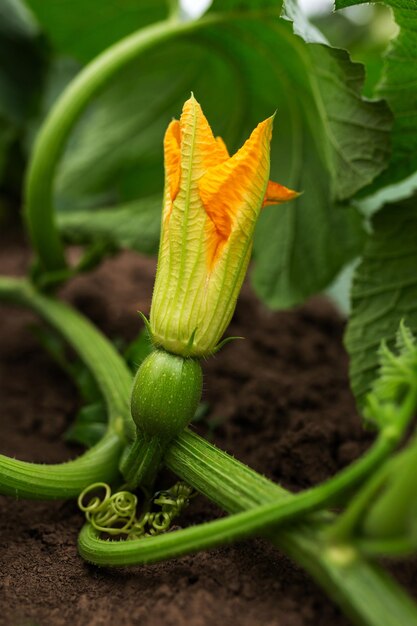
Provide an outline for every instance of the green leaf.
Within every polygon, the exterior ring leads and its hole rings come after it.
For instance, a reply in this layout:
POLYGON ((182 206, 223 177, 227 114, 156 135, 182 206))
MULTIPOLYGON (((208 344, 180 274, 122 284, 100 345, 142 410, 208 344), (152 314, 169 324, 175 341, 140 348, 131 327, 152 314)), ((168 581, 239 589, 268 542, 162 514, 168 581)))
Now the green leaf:
MULTIPOLYGON (((229 67, 222 67, 222 59, 215 56, 208 58, 206 49, 181 40, 160 46, 129 65, 122 71, 84 115, 72 137, 57 178, 57 201, 59 207, 78 206, 88 198, 103 195, 115 204, 118 199, 130 200, 158 193, 162 196, 163 178, 162 145, 164 132, 172 117, 179 114, 184 101, 194 88, 207 100, 211 100, 216 108, 215 95, 210 93, 210 84, 212 80, 223 90, 236 83, 229 67), (204 65, 204 75, 200 70, 204 65)), ((242 94, 238 92, 230 101, 237 107, 242 94)))
MULTIPOLYGON (((272 155, 271 177, 296 189, 303 190, 304 194, 294 203, 266 210, 260 219, 255 246, 255 269, 253 273, 254 287, 260 297, 273 307, 293 306, 328 285, 347 262, 359 253, 363 241, 361 220, 353 208, 338 205, 337 200, 346 200, 375 176, 375 167, 381 172, 388 156, 388 144, 387 133, 390 125, 389 116, 383 104, 364 101, 360 96, 363 79, 363 68, 350 62, 347 53, 318 44, 304 45, 299 41, 301 59, 292 76, 290 67, 287 77, 287 87, 283 95, 285 99, 278 108, 277 127, 272 155), (286 178, 285 162, 291 167, 286 178)), ((270 83, 265 75, 260 90, 270 83)), ((276 57, 281 58, 289 53, 276 51, 276 57)))
POLYGON ((70 241, 85 244, 101 241, 104 243, 113 244, 120 248, 126 248, 135 249, 148 254, 156 254, 159 242, 160 218, 162 199, 160 195, 135 201, 117 207, 89 210, 69 211, 58 213, 58 224, 65 237, 70 241))
POLYGON ((67 345, 60 335, 52 329, 48 327, 34 326, 33 331, 43 348, 72 380, 77 387, 82 399, 89 404, 101 401, 102 397, 96 381, 90 371, 80 359, 69 359, 67 345))
POLYGON ((379 428, 384 428, 391 424, 395 424, 398 418, 399 410, 410 392, 416 398, 417 384, 417 347, 414 335, 402 321, 396 335, 396 343, 394 352, 388 348, 384 339, 381 344, 378 353, 378 369, 376 379, 372 382, 371 391, 367 394, 363 414, 366 419, 375 424, 379 428))
POLYGON ((98 443, 105 433, 107 428, 107 413, 106 408, 103 402, 99 402, 82 407, 78 413, 72 426, 67 431, 65 435, 65 440, 78 443, 89 448, 98 443))
POLYGON ((350 373, 352 389, 360 405, 363 404, 364 398, 377 374, 378 362, 377 348, 383 339, 390 348, 394 345, 396 332, 402 319, 415 335, 417 328, 417 307, 416 303, 417 285, 417 198, 413 197, 395 205, 386 205, 372 220, 373 233, 369 236, 364 248, 362 260, 355 273, 352 290, 352 310, 345 338, 346 346, 350 356, 350 373))
MULTIPOLYGON (((377 179, 372 186, 372 190, 400 181, 413 173, 417 170, 417 125, 416 121, 417 99, 417 4, 412 0, 384 0, 384 4, 392 8, 395 20, 400 29, 398 36, 391 42, 385 56, 382 77, 375 90, 375 95, 386 99, 394 115, 394 122, 392 136, 392 156, 388 168, 377 179)), ((363 3, 356 0, 337 0, 336 9, 363 3)))
POLYGON ((343 267, 360 253, 364 239, 362 219, 352 207, 339 207, 325 204, 321 199, 327 189, 323 187, 316 195, 315 201, 298 201, 296 208, 290 205, 272 209, 260 220, 255 241, 255 267, 251 274, 256 294, 273 308, 289 307, 304 301, 310 295, 316 293, 328 286, 343 267), (279 216, 272 214, 274 210, 280 212, 279 216))
POLYGON ((153 349, 149 334, 146 328, 143 328, 140 332, 135 340, 131 342, 125 351, 124 356, 125 360, 133 373, 135 374, 141 364, 152 351, 153 349))
MULTIPOLYGON (((114 239, 119 246, 121 229, 125 244, 148 252, 154 244, 143 237, 130 237, 134 229, 126 203, 162 193, 163 181, 162 140, 167 125, 173 116, 178 117, 183 103, 193 90, 216 134, 223 136, 230 150, 236 150, 259 122, 277 110, 272 149, 271 178, 305 193, 294 203, 275 208, 268 208, 261 217, 255 247, 254 285, 259 295, 274 307, 291 306, 325 287, 349 259, 358 253, 362 244, 361 220, 353 209, 340 204, 369 183, 383 170, 388 159, 390 116, 383 104, 362 99, 363 67, 351 62, 346 52, 315 43, 306 43, 293 33, 291 22, 271 16, 271 3, 232 3, 236 10, 231 14, 223 10, 220 23, 196 27, 196 34, 167 41, 126 67, 101 94, 80 121, 62 161, 56 187, 58 206, 74 209, 78 214, 69 226, 70 215, 59 218, 67 236, 81 232, 115 234, 114 239), (86 206, 103 206, 103 201, 110 206, 121 204, 119 219, 110 224, 110 213, 97 211, 87 227, 86 206), (246 6, 255 7, 257 15, 264 17, 245 16, 246 6)), ((296 26, 311 41, 317 33, 304 23, 296 26)), ((209 15, 216 15, 215 4, 209 15)))
POLYGON ((57 51, 74 57, 83 62, 89 61, 106 48, 125 36, 156 21, 163 20, 168 16, 170 3, 166 0, 120 0, 116 1, 88 0, 25 0, 27 6, 31 9, 57 51))

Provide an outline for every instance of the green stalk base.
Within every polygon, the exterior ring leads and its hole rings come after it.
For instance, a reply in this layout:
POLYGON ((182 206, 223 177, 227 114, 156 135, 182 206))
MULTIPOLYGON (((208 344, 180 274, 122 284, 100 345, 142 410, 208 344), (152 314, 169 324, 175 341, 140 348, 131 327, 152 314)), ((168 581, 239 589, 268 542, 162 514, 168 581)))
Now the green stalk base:
POLYGON ((159 470, 166 447, 158 436, 148 437, 139 433, 134 443, 130 446, 127 453, 121 461, 120 468, 122 474, 129 488, 133 490, 140 486, 151 491, 155 482, 156 477, 159 470))
POLYGON ((60 499, 77 497, 89 484, 96 482, 113 482, 119 478, 118 465, 125 441, 134 438, 135 428, 130 416, 129 399, 131 384, 131 376, 128 368, 112 346, 90 322, 76 311, 62 302, 38 293, 27 280, 8 277, 0 277, 0 302, 15 304, 29 308, 38 314, 65 338, 93 373, 105 400, 109 418, 107 433, 99 443, 76 459, 65 463, 51 465, 25 462, 0 454, 0 494, 35 499, 60 499))

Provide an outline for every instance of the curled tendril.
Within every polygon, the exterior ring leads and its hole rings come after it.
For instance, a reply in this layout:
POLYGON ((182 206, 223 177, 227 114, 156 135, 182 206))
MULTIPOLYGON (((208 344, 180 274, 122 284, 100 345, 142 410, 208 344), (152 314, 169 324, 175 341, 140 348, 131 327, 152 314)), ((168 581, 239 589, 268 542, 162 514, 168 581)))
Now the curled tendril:
POLYGON ((135 539, 159 535, 169 530, 174 519, 179 516, 183 509, 188 506, 190 498, 196 495, 192 488, 183 482, 178 482, 168 490, 157 492, 145 505, 143 513, 137 518, 137 497, 129 491, 121 491, 111 494, 111 487, 105 483, 95 483, 86 488, 80 495, 78 499, 78 506, 85 514, 87 520, 97 531, 111 535, 125 535, 127 539, 135 539), (88 500, 88 496, 101 489, 105 490, 103 496, 94 495, 88 500), (150 510, 153 506, 158 506, 159 510, 150 510))
POLYGON ((78 502, 79 507, 85 514, 87 519, 97 531, 104 532, 112 535, 128 533, 135 521, 137 502, 137 497, 133 494, 127 491, 121 491, 111 495, 111 489, 106 483, 95 483, 84 490, 79 497, 78 502), (85 501, 88 494, 96 491, 98 489, 104 489, 104 496, 101 498, 95 494, 86 504, 85 501))

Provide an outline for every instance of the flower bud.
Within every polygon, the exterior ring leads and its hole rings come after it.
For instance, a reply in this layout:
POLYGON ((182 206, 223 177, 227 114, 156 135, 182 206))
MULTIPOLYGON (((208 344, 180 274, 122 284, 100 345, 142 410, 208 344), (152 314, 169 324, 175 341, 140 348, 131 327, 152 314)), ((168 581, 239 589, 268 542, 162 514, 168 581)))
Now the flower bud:
POLYGON ((298 194, 276 183, 269 182, 270 148, 273 118, 269 118, 258 125, 244 145, 234 156, 230 157, 223 140, 214 137, 197 101, 192 97, 185 103, 180 120, 170 122, 164 141, 165 165, 165 195, 157 273, 150 316, 150 329, 154 343, 172 353, 186 356, 203 357, 214 352, 232 317, 251 255, 255 225, 261 209, 265 204, 277 204, 295 198, 298 194))

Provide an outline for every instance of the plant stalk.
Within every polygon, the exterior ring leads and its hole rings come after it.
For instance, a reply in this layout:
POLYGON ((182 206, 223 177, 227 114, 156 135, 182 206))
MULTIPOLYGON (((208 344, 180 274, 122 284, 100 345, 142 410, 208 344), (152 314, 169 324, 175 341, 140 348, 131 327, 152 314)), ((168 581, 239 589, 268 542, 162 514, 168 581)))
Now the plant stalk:
POLYGON ((334 545, 327 542, 326 531, 333 517, 323 511, 292 525, 288 524, 297 508, 297 502, 302 503, 304 494, 293 496, 284 490, 191 432, 186 431, 175 440, 166 455, 165 462, 169 468, 232 515, 222 519, 156 537, 125 542, 103 540, 91 526, 86 524, 80 533, 79 548, 81 555, 89 561, 101 565, 129 565, 154 562, 205 549, 249 536, 255 532, 262 534, 306 569, 353 621, 359 626, 398 626, 398 624, 417 625, 417 609, 405 592, 381 569, 364 559, 353 545, 334 545), (278 520, 287 524, 278 530, 276 526, 278 520))
POLYGON ((123 455, 120 467, 121 472, 129 489, 136 489, 139 485, 146 490, 151 491, 154 485, 156 477, 160 468, 164 451, 160 438, 156 436, 150 438, 139 434, 137 438, 129 448, 127 454, 123 455))
MULTIPOLYGON (((250 498, 244 510, 226 518, 178 531, 174 534, 169 534, 145 541, 130 541, 118 547, 105 541, 100 542, 100 538, 92 533, 86 534, 80 541, 80 549, 83 556, 89 561, 99 565, 109 565, 114 566, 132 564, 140 564, 179 556, 190 552, 213 547, 221 544, 246 538, 255 533, 265 532, 269 528, 273 528, 297 521, 340 500, 344 493, 355 486, 385 458, 391 442, 381 435, 372 448, 362 457, 332 478, 319 485, 294 495, 281 489, 281 498, 269 502, 269 491, 265 492, 266 501, 253 509, 250 498)), ((252 498, 254 474, 250 469, 247 477, 242 472, 242 465, 238 464, 240 476, 237 487, 241 492, 247 485, 249 497, 252 498)), ((212 471, 219 473, 219 481, 223 480, 222 473, 224 469, 219 469, 215 458, 209 458, 212 464, 212 471)), ((259 493, 265 488, 265 484, 261 482, 256 486, 259 493)), ((199 464, 195 459, 194 468, 199 464)), ((210 498, 215 499, 213 493, 210 498)))
MULTIPOLYGON (((402 589, 379 567, 365 560, 352 546, 333 546, 323 539, 323 530, 328 526, 324 520, 317 519, 291 527, 268 532, 267 538, 309 572, 357 626, 397 626, 401 624, 417 626, 417 607, 402 589)), ((236 460, 191 432, 186 432, 177 439, 170 448, 165 458, 167 466, 185 481, 206 495, 230 514, 267 502, 289 497, 285 490, 257 474, 236 460)))
MULTIPOLYGON (((323 530, 327 527, 328 517, 323 513, 305 523, 278 530, 269 530, 267 537, 276 545, 306 569, 356 624, 362 626, 397 626, 401 624, 417 626, 417 610, 412 601, 394 581, 376 566, 364 560, 353 547, 329 545, 324 539, 323 530)), ((171 445, 165 457, 167 467, 230 513, 248 510, 269 503, 289 503, 294 498, 286 491, 189 431, 184 431, 171 445)), ((32 308, 53 325, 75 348, 94 374, 109 405, 110 428, 116 434, 117 417, 122 418, 128 430, 133 428, 128 403, 131 375, 112 345, 81 315, 62 303, 46 297, 35 291, 27 281, 0 277, 0 299, 32 308)), ((10 488, 2 487, 7 494, 14 489, 16 494, 31 497, 65 497, 65 478, 61 466, 46 466, 24 463, 5 457, 0 463, 0 486, 3 478, 9 481, 10 488), (37 478, 43 474, 49 490, 54 482, 56 491, 40 495, 37 478)), ((94 449, 71 463, 82 468, 83 458, 92 453, 94 449)), ((357 482, 360 473, 356 468, 352 474, 357 482)), ((362 460, 367 471, 371 470, 371 463, 362 460)), ((88 527, 81 536, 88 537, 91 533, 88 527)), ((380 463, 382 459, 379 452, 374 461, 380 463)), ((79 494, 84 484, 77 487, 79 494)), ((349 483, 345 477, 344 489, 349 483)), ((383 454, 387 452, 385 442, 383 454)))
POLYGON ((0 301, 27 307, 39 314, 59 332, 78 353, 87 366, 93 373, 106 402, 109 418, 107 433, 99 443, 75 460, 60 464, 48 465, 23 462, 0 454, 0 492, 9 495, 36 499, 55 498, 69 498, 77 496, 85 487, 92 483, 105 480, 112 483, 118 476, 118 463, 126 438, 132 438, 135 430, 133 422, 130 418, 129 399, 131 384, 131 375, 125 363, 105 337, 83 316, 62 302, 38 293, 28 281, 20 279, 0 277, 0 301))

